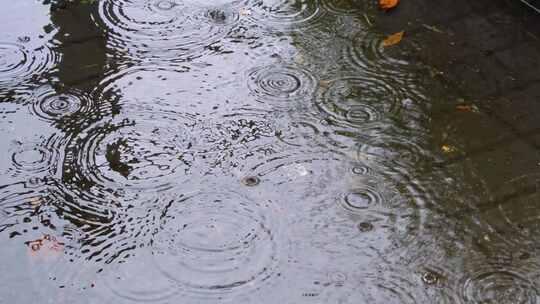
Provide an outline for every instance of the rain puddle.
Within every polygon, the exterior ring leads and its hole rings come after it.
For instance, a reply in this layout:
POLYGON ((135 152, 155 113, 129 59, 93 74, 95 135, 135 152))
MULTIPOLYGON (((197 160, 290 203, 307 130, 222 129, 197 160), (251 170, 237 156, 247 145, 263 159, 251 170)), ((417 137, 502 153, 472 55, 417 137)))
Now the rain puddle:
MULTIPOLYGON (((376 25, 391 21, 374 1, 332 0, 309 1, 305 0, 112 0, 42 1, 4 1, 1 11, 0 56, 0 222, 0 303, 501 303, 538 303, 539 297, 537 249, 539 240, 538 175, 525 175, 506 181, 495 191, 481 168, 488 159, 462 157, 467 142, 452 137, 463 118, 434 118, 433 114, 460 97, 432 74, 433 69, 413 59, 421 47, 416 40, 380 30, 376 25)), ((471 106, 461 106, 459 114, 481 115, 471 106)))

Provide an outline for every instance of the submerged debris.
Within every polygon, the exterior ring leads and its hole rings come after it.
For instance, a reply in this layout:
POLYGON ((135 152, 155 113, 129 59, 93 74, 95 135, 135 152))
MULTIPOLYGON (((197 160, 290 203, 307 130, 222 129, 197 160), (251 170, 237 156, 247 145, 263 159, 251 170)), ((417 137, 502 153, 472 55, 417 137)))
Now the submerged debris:
POLYGON ((242 178, 241 182, 245 185, 251 187, 256 186, 260 184, 260 179, 256 176, 247 176, 243 178, 242 178))
POLYGON ((368 232, 373 230, 374 228, 374 227, 371 223, 367 222, 362 222, 357 225, 358 229, 362 232, 368 232))

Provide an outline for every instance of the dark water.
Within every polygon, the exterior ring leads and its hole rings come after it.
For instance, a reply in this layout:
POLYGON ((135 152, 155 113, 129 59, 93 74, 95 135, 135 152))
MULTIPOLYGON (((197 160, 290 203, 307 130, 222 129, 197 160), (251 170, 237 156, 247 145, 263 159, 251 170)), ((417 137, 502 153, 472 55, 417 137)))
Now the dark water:
POLYGON ((538 247, 540 210, 536 205, 539 176, 498 177, 500 187, 493 187, 484 168, 490 159, 460 157, 460 152, 470 144, 458 130, 471 119, 482 121, 481 113, 437 119, 432 115, 460 97, 431 76, 431 69, 413 60, 420 45, 407 38, 394 47, 381 46, 386 35, 373 26, 383 18, 374 1, 288 1, 107 0, 64 2, 23 0, 2 2, 0 42, 0 173, 0 303, 518 303, 539 303, 538 247), (521 196, 514 193, 531 184, 521 196))

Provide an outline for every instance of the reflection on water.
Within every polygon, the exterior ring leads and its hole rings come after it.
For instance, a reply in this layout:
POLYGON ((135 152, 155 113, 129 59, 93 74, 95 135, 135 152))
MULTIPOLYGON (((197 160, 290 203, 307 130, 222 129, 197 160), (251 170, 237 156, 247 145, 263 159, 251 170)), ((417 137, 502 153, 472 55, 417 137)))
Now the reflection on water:
POLYGON ((4 5, 10 31, 0 33, 0 130, 4 144, 0 154, 0 256, 4 261, 0 269, 0 302, 33 303, 39 298, 51 303, 216 302, 263 303, 537 303, 540 297, 536 256, 538 235, 537 176, 525 176, 505 184, 498 193, 489 193, 475 167, 468 163, 440 166, 445 157, 427 126, 433 101, 444 99, 447 93, 437 91, 441 86, 428 76, 423 66, 410 59, 418 46, 406 41, 391 47, 381 45, 385 35, 372 27, 377 10, 373 1, 327 0, 222 0, 209 3, 193 0, 101 0, 4 5), (32 22, 17 22, 7 14, 33 15, 32 22), (527 195, 514 196, 525 188, 527 195))

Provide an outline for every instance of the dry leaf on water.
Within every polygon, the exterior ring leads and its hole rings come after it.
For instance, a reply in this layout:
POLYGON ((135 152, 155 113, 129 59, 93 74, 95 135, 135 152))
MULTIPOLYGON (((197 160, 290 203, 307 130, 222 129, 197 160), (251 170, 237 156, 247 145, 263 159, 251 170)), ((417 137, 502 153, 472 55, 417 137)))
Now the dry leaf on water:
POLYGON ((380 8, 384 10, 388 10, 393 8, 397 6, 399 1, 400 0, 379 0, 379 4, 380 8))
POLYGON ((387 47, 395 45, 399 43, 400 43, 403 38, 405 32, 403 31, 396 33, 389 36, 384 40, 383 39, 382 45, 385 47, 387 47))

